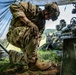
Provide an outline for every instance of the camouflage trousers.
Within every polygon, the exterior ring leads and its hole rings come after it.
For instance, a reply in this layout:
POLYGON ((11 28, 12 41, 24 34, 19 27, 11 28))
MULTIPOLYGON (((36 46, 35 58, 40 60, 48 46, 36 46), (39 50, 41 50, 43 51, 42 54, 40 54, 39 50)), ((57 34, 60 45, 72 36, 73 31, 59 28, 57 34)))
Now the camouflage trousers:
POLYGON ((7 39, 9 43, 13 44, 13 45, 18 47, 21 48, 22 52, 23 51, 25 59, 27 63, 31 62, 32 63, 36 61, 37 59, 37 48, 39 44, 41 37, 37 37, 37 38, 35 37, 39 34, 38 33, 37 31, 34 32, 34 30, 30 28, 26 27, 17 27, 13 29, 10 29, 8 33, 7 34, 7 39), (35 33, 37 32, 37 34, 35 33))

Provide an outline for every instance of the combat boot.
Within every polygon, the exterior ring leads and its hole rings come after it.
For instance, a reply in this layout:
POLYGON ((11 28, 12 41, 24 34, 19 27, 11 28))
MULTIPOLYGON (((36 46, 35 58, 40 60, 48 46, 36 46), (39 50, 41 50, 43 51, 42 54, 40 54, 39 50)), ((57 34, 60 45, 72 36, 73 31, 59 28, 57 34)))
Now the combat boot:
POLYGON ((38 62, 33 63, 29 63, 28 66, 29 66, 29 70, 34 71, 40 71, 38 70, 43 71, 44 71, 48 70, 51 66, 51 64, 47 63, 41 63, 37 61, 38 62))

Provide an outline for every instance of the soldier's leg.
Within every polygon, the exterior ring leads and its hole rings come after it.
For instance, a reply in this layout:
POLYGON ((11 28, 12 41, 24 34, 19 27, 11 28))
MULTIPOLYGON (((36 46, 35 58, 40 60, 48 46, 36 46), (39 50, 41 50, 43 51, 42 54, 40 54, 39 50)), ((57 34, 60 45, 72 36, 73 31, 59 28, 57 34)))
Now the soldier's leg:
MULTIPOLYGON (((13 29, 9 29, 11 30, 7 33, 7 38, 8 42, 15 46, 20 48, 24 48, 24 37, 26 40, 26 36, 30 33, 27 33, 29 29, 25 27, 17 27, 13 29)), ((28 39, 28 38, 27 37, 27 39, 28 39)), ((26 43, 26 45, 27 45, 27 44, 26 43)))
MULTIPOLYGON (((45 64, 40 63, 36 60, 38 60, 37 54, 37 50, 36 52, 38 45, 38 40, 40 39, 36 38, 39 36, 33 36, 35 35, 31 36, 30 32, 32 31, 30 30, 28 30, 24 27, 17 27, 19 28, 14 28, 16 29, 12 30, 12 32, 9 32, 7 36, 8 36, 8 39, 10 43, 22 49, 22 50, 24 54, 26 62, 27 60, 28 65, 31 70, 47 70, 51 65, 49 63, 45 64)), ((33 34, 33 33, 32 32, 32 34, 33 34)))
POLYGON ((27 64, 28 64, 30 70, 46 70, 49 69, 51 67, 51 64, 47 63, 46 64, 42 64, 42 63, 38 62, 38 57, 37 57, 37 49, 39 44, 39 41, 41 41, 39 39, 40 39, 39 36, 32 36, 29 43, 25 48, 23 52, 26 59, 27 59, 27 64), (27 57, 27 58, 26 58, 27 57))
MULTIPOLYGON (((16 28, 14 28, 13 30, 12 29, 8 32, 8 34, 7 34, 7 39, 9 43, 13 44, 14 46, 16 46, 20 48, 23 50, 23 46, 24 46, 24 35, 26 37, 27 36, 27 34, 25 35, 25 33, 27 33, 28 32, 28 28, 25 28, 25 27, 16 27, 16 28)), ((17 60, 17 63, 20 63, 21 62, 21 63, 24 63, 25 61, 23 57, 24 54, 22 56, 21 53, 19 53, 15 51, 9 51, 9 58, 10 58, 10 62, 12 62, 12 63, 16 63, 17 60), (13 59, 16 59, 16 60, 13 60, 13 59), (21 62, 21 61, 23 61, 23 62, 21 62), (14 57, 14 56, 16 56, 14 57), (15 58, 15 57, 17 57, 15 58), (20 61, 20 60, 22 60, 20 61)), ((27 45, 27 43, 26 44, 27 45)), ((26 39, 26 38, 25 39, 26 39)), ((27 39, 28 39, 28 38, 27 39)), ((26 55, 26 54, 25 54, 26 55)))
MULTIPOLYGON (((54 66, 49 63, 44 63, 38 62, 37 51, 37 49, 39 45, 40 39, 41 39, 40 34, 33 35, 29 34, 31 35, 29 41, 28 45, 26 46, 25 47, 23 52, 26 59, 27 61, 28 66, 30 70, 54 70, 51 68, 54 66), (26 57, 27 57, 28 58, 26 58, 26 57)), ((59 72, 58 71, 57 68, 54 72, 55 73, 59 72)), ((35 32, 31 33, 34 34, 34 33, 35 32)), ((29 36, 28 34, 27 38, 29 36)), ((30 32, 31 32, 31 31, 30 30, 30 32)))

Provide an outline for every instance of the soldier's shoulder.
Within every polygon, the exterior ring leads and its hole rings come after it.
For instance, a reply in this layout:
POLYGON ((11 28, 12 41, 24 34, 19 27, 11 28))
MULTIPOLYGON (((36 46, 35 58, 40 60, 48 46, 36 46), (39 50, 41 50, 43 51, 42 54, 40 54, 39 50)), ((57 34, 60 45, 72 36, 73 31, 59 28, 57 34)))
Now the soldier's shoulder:
POLYGON ((28 3, 29 2, 20 2, 20 4, 24 4, 24 5, 28 3))
POLYGON ((28 7, 28 2, 21 2, 19 3, 23 8, 27 9, 28 7))

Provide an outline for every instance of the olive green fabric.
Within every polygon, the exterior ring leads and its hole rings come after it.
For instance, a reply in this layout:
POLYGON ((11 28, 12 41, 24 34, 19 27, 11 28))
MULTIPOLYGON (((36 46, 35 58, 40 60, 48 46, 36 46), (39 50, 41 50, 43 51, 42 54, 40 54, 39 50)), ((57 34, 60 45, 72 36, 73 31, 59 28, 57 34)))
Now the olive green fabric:
POLYGON ((43 25, 43 21, 41 17, 42 16, 38 16, 41 9, 37 6, 34 5, 27 2, 22 2, 18 4, 12 4, 10 7, 11 12, 13 16, 12 23, 11 21, 11 25, 14 29, 14 27, 24 26, 28 26, 27 23, 23 23, 18 17, 22 17, 26 16, 29 20, 30 21, 34 23, 39 29, 41 32, 43 28, 43 30, 44 30, 45 25, 43 25))
POLYGON ((42 16, 39 16, 39 13, 41 9, 38 7, 27 2, 22 2, 18 4, 12 4, 10 7, 11 12, 13 16, 13 18, 11 22, 11 27, 9 28, 9 32, 7 34, 7 40, 12 44, 20 48, 21 48, 22 52, 23 51, 25 59, 27 63, 31 62, 32 63, 36 61, 37 61, 37 50, 36 52, 38 45, 39 47, 39 43, 41 39, 41 34, 43 33, 45 26, 43 22, 44 21, 46 21, 40 17, 42 16), (29 20, 29 22, 24 23, 18 18, 20 17, 24 17, 26 16, 29 20))
POLYGON ((30 31, 31 30, 25 27, 17 27, 13 29, 10 29, 7 35, 7 40, 12 44, 20 48, 26 47, 24 46, 27 45, 29 43, 28 38, 30 40, 31 39, 30 35, 31 37, 30 33, 31 35, 30 31), (29 34, 29 38, 28 36, 29 34))
POLYGON ((26 60, 25 62, 24 54, 13 50, 10 50, 9 53, 9 57, 10 63, 14 64, 18 64, 27 65, 26 60))

